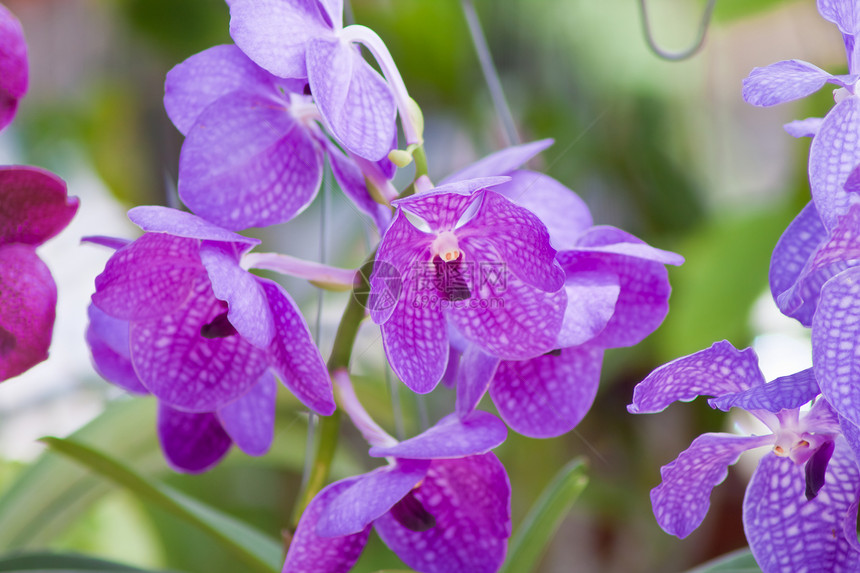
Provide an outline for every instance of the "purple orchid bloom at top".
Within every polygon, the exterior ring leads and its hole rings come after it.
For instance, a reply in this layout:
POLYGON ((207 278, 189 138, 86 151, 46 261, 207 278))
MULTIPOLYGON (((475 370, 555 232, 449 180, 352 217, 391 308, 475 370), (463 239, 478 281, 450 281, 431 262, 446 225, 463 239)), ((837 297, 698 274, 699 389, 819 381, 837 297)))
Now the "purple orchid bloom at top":
MULTIPOLYGON (((341 188, 362 211, 371 216, 379 229, 384 229, 390 219, 390 211, 373 200, 368 191, 360 168, 331 142, 315 123, 320 117, 317 107, 303 92, 305 81, 281 79, 260 68, 234 45, 221 45, 198 53, 172 69, 166 77, 164 104, 169 117, 185 136, 180 159, 178 189, 181 198, 197 215, 226 228, 236 230, 285 222, 306 208, 316 195, 321 183, 325 155, 329 157, 333 173, 341 188)), ((393 177, 394 166, 384 158, 377 169, 385 178, 393 177)))
POLYGON ((821 16, 837 25, 843 36, 847 56, 849 75, 832 75, 809 63, 797 60, 782 61, 763 68, 755 68, 744 81, 743 94, 746 101, 755 105, 769 106, 804 97, 831 83, 840 87, 833 93, 836 104, 823 119, 812 118, 785 126, 790 134, 797 136, 814 136, 809 155, 809 178, 812 196, 824 226, 829 229, 835 225, 839 215, 844 214, 850 204, 860 200, 860 195, 847 193, 843 188, 850 173, 860 162, 860 148, 855 139, 860 127, 860 99, 856 93, 856 86, 860 73, 860 44, 856 41, 860 30, 860 14, 854 0, 818 0, 818 9, 821 16))
MULTIPOLYGON (((380 39, 370 30, 361 26, 343 26, 343 4, 341 0, 230 0, 230 33, 237 46, 261 67, 281 78, 306 79, 328 131, 348 150, 371 161, 379 160, 387 155, 395 136, 396 104, 400 106, 402 117, 406 108, 406 95, 398 72, 380 39), (352 42, 360 42, 370 49, 389 81, 394 83, 395 90, 366 62, 352 42)), ((408 143, 420 143, 420 134, 411 133, 408 118, 404 123, 408 143)))
POLYGON ((118 249, 96 280, 95 307, 111 317, 128 323, 129 354, 136 378, 143 387, 172 409, 195 414, 220 411, 253 391, 271 368, 295 396, 311 409, 327 416, 335 409, 329 375, 298 308, 283 288, 275 282, 254 276, 240 267, 239 258, 259 241, 229 232, 190 214, 161 207, 135 207, 128 216, 146 232, 142 237, 118 249))
POLYGON ((653 248, 628 233, 608 226, 595 226, 587 206, 574 192, 547 175, 519 168, 524 163, 551 144, 550 139, 501 150, 479 161, 444 180, 451 182, 473 177, 508 174, 512 180, 493 187, 494 191, 534 213, 546 224, 551 244, 559 251, 555 257, 565 272, 564 290, 567 296, 562 325, 551 352, 521 360, 503 360, 481 349, 478 345, 452 335, 452 359, 456 372, 458 415, 465 416, 475 408, 487 389, 500 415, 513 430, 531 437, 553 437, 567 432, 577 425, 588 411, 597 393, 604 349, 635 345, 657 328, 667 314, 670 289, 665 264, 681 264, 684 260, 679 255, 653 248))
POLYGON ((12 121, 17 110, 19 100, 25 95, 28 85, 27 49, 21 25, 17 19, 4 5, 0 4, 0 131, 12 121))
POLYGON ((36 253, 36 248, 66 227, 78 209, 78 198, 68 197, 65 182, 52 173, 35 167, 19 166, 0 166, 0 381, 19 375, 36 364, 47 359, 52 336, 57 298, 56 286, 49 270, 36 253))
POLYGON ((451 414, 421 434, 399 443, 384 432, 363 412, 358 420, 350 403, 356 400, 348 386, 344 406, 373 446, 369 455, 389 459, 389 464, 366 474, 338 481, 322 490, 305 510, 290 546, 283 569, 284 573, 341 573, 351 569, 366 544, 372 526, 386 544, 411 568, 427 573, 447 573, 455 571, 490 573, 498 570, 504 560, 511 529, 510 506, 510 484, 504 467, 490 450, 505 441, 506 429, 502 422, 490 414, 479 411, 464 421, 451 414))
POLYGON ((707 513, 711 489, 725 479, 728 466, 736 462, 742 452, 765 445, 773 448, 760 462, 744 498, 744 527, 753 554, 763 571, 839 570, 852 571, 860 569, 860 552, 856 549, 856 506, 860 474, 851 448, 842 436, 838 415, 823 398, 815 399, 820 392, 811 369, 765 383, 753 350, 739 351, 724 340, 707 349, 662 365, 635 387, 633 402, 628 408, 631 413, 652 413, 661 411, 674 401, 689 401, 700 395, 713 396, 708 404, 725 412, 735 406, 751 413, 773 432, 767 435, 740 436, 722 433, 710 433, 699 436, 678 458, 661 469, 662 483, 650 492, 655 516, 663 530, 682 538, 698 527, 707 513), (814 399, 812 407, 808 412, 799 409, 814 399))
POLYGON ((372 319, 381 327, 386 353, 394 371, 414 392, 425 393, 432 390, 445 373, 449 356, 449 325, 487 354, 513 360, 530 358, 554 349, 561 326, 565 307, 564 274, 557 261, 545 226, 535 215, 488 188, 509 179, 505 178, 484 178, 452 183, 396 202, 397 213, 380 244, 371 281, 370 306, 372 319), (423 219, 424 231, 410 222, 407 214, 423 219))

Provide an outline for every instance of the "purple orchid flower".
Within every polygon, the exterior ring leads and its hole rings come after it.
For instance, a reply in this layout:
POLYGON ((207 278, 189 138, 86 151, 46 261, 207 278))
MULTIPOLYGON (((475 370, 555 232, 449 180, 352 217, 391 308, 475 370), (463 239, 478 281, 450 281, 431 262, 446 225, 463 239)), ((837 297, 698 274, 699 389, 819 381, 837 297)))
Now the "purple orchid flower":
POLYGON ((0 381, 19 375, 48 357, 48 350, 51 342, 57 298, 56 286, 49 270, 36 253, 36 248, 65 228, 76 212, 79 204, 77 198, 67 196, 66 183, 54 174, 36 167, 20 166, 0 166, 0 310, 0 381))
MULTIPOLYGON (((381 231, 390 222, 390 211, 374 201, 367 189, 361 169, 329 140, 316 124, 320 117, 317 107, 303 92, 306 81, 281 79, 260 68, 234 45, 221 45, 198 53, 172 69, 166 77, 164 104, 169 117, 185 136, 180 159, 178 188, 180 197, 197 215, 231 230, 282 223, 292 218, 308 206, 316 195, 322 181, 324 158, 328 156, 334 175, 340 186, 361 211, 371 216, 381 231)), ((395 168, 386 158, 376 170, 390 179, 395 168)))
POLYGON ((305 510, 290 546, 283 572, 336 573, 348 571, 357 560, 373 527, 385 543, 411 568, 428 573, 459 571, 490 573, 498 570, 504 560, 511 530, 510 507, 510 484, 503 466, 490 450, 503 442, 506 436, 505 424, 490 414, 479 411, 464 421, 451 414, 421 434, 399 443, 375 425, 363 411, 355 416, 356 401, 350 387, 339 380, 338 386, 346 408, 372 446, 370 456, 389 459, 389 464, 369 473, 336 482, 323 489, 305 510))
POLYGON ((408 387, 421 394, 432 390, 445 373, 449 354, 449 325, 487 354, 510 360, 532 358, 555 348, 565 308, 564 274, 557 261, 545 226, 536 216, 488 188, 503 182, 508 178, 484 178, 452 183, 396 202, 398 212, 380 244, 373 273, 369 303, 372 319, 380 325, 386 353, 393 369, 408 387), (406 214, 423 219, 424 231, 412 223, 406 214))
POLYGON ((188 413, 218 413, 254 391, 271 368, 287 388, 310 409, 328 416, 335 408, 328 372, 297 307, 283 288, 275 282, 254 276, 240 267, 240 256, 259 241, 227 231, 190 214, 161 207, 139 207, 129 211, 129 218, 147 232, 142 237, 118 249, 97 278, 93 304, 109 316, 128 323, 129 355, 138 382, 168 407, 188 413))
POLYGON ((822 17, 836 24, 842 34, 847 55, 849 75, 832 75, 809 63, 797 60, 782 61, 763 68, 755 68, 744 81, 743 94, 746 101, 755 105, 769 106, 804 97, 818 90, 828 82, 840 87, 834 93, 835 105, 823 119, 812 118, 786 126, 790 134, 797 136, 814 136, 810 149, 809 164, 809 177, 812 197, 824 226, 829 230, 836 224, 838 217, 846 212, 850 204, 860 200, 860 195, 847 193, 844 188, 848 176, 860 162, 860 147, 853 138, 860 129, 860 99, 855 92, 857 80, 860 76, 860 45, 856 41, 860 28, 860 22, 854 0, 818 0, 818 10, 822 17))
POLYGON ((860 568, 860 551, 856 551, 856 504, 860 475, 852 451, 842 436, 838 416, 825 399, 815 399, 820 392, 811 369, 765 383, 753 350, 739 351, 724 340, 703 351, 677 359, 657 369, 635 387, 633 402, 627 409, 632 413, 657 413, 675 401, 689 401, 700 395, 713 396, 708 404, 726 412, 734 406, 748 411, 773 431, 768 435, 740 436, 713 432, 699 436, 678 458, 661 469, 662 483, 650 492, 655 516, 663 530, 682 538, 699 526, 708 510, 711 489, 725 479, 727 469, 746 450, 767 445, 773 449, 760 462, 744 498, 744 528, 754 556, 764 572, 813 569, 854 571, 860 568), (811 410, 804 411, 799 408, 814 399, 811 410))
POLYGON ((0 131, 12 121, 17 110, 19 100, 25 95, 28 87, 28 76, 27 49, 21 25, 17 18, 4 6, 0 3, 0 131))
POLYGON ((399 74, 385 46, 375 33, 362 26, 342 26, 342 0, 230 0, 230 33, 237 46, 261 67, 281 78, 307 79, 311 93, 328 130, 345 149, 371 161, 382 159, 390 151, 396 128, 395 121, 398 106, 408 144, 422 142, 411 116, 408 97, 399 74), (360 42, 372 52, 388 81, 379 75, 363 58, 355 43, 360 42))
POLYGON ((548 176, 518 167, 552 144, 550 139, 509 148, 490 155, 444 180, 451 183, 466 178, 507 174, 512 180, 493 187, 494 191, 534 213, 546 225, 552 246, 560 251, 555 256, 565 272, 564 290, 567 296, 561 328, 551 352, 521 360, 503 360, 460 337, 452 336, 452 361, 456 361, 457 413, 464 417, 475 408, 487 389, 500 415, 513 430, 531 437, 553 437, 566 433, 578 424, 590 408, 597 392, 604 349, 635 345, 656 329, 667 315, 670 290, 665 264, 682 264, 683 257, 651 247, 632 235, 608 226, 595 226, 587 206, 574 192, 548 176))
MULTIPOLYGON (((271 371, 265 371, 246 394, 213 412, 193 413, 175 409, 160 400, 158 408, 158 435, 162 450, 170 466, 177 471, 189 473, 201 473, 213 467, 226 455, 233 443, 248 455, 261 456, 269 450, 273 437, 276 392, 277 384, 271 371)), ((108 381, 134 394, 150 395, 149 391, 141 382, 133 367, 130 349, 130 322, 110 317, 91 303, 88 312, 90 321, 85 337, 91 350, 94 365, 98 373, 108 381)))

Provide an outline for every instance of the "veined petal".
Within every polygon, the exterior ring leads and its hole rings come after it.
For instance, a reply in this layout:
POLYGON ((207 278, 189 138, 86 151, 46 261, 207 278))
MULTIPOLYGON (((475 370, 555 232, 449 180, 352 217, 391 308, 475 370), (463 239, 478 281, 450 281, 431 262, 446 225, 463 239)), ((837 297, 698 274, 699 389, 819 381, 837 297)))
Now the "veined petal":
POLYGON ((860 459, 860 427, 842 416, 838 416, 838 421, 841 431, 855 458, 856 459, 860 459))
MULTIPOLYGON (((164 106, 168 116, 177 128, 183 135, 187 134, 198 117, 206 107, 221 97, 235 91, 255 92, 274 96, 278 94, 277 87, 279 79, 258 66, 235 45, 218 45, 196 54, 176 66, 167 73, 165 83, 164 106)), ((294 86, 300 90, 301 86, 294 86)))
POLYGON ((323 489, 311 502, 304 511, 296 531, 289 546, 283 573, 292 573, 300 571, 304 573, 348 573, 358 559, 366 543, 370 533, 370 525, 356 534, 338 537, 322 537, 317 534, 317 526, 321 516, 327 509, 333 500, 364 476, 358 476, 336 482, 323 489))
POLYGON ((860 424, 860 343, 860 267, 854 267, 843 272, 830 279, 821 290, 821 297, 813 320, 812 331, 813 359, 814 370, 824 396, 837 412, 855 424, 860 424))
POLYGON ((743 82, 743 97, 748 103, 759 106, 770 106, 801 98, 816 92, 828 82, 834 83, 843 87, 852 83, 852 76, 835 76, 807 62, 799 60, 788 60, 775 63, 765 67, 756 67, 743 82))
POLYGON ((0 333, 0 381, 16 376, 48 358, 48 350, 51 342, 57 296, 55 284, 48 268, 36 254, 34 246, 19 244, 0 245, 0 333))
POLYGON ((544 139, 509 147, 493 153, 450 175, 441 181, 439 185, 476 178, 503 175, 507 175, 516 170, 539 153, 553 144, 555 140, 549 139, 544 139))
POLYGON ((860 131, 860 97, 848 97, 835 105, 825 118, 817 135, 813 138, 809 155, 809 177, 812 198, 824 225, 829 229, 834 228, 838 217, 846 212, 851 204, 860 202, 860 195, 846 191, 844 187, 850 174, 860 162, 860 141, 854 135, 860 131))
POLYGON ((604 330, 615 312, 621 289, 620 278, 611 267, 593 256, 578 257, 574 256, 566 256, 564 266, 567 276, 564 288, 567 295, 567 301, 562 326, 557 343, 558 348, 577 346, 595 338, 600 332, 604 330))
MULTIPOLYGON (((860 480, 856 464, 844 440, 837 438, 835 451, 828 465, 825 484, 814 499, 807 501, 804 494, 806 481, 803 467, 793 463, 790 458, 781 458, 769 453, 761 460, 747 488, 743 509, 744 529, 753 554, 759 566, 767 573, 783 571, 860 571, 860 555, 843 533, 843 520, 856 499, 860 480)), ((856 523, 852 530, 856 546, 856 523)))
MULTIPOLYGON (((61 178, 46 170, 29 166, 0 166, 0 243, 20 243, 37 246, 54 236, 66 227, 77 211, 79 203, 77 197, 68 197, 65 183, 61 178)), ((2 60, 3 50, 0 46, 0 78, 2 78, 2 60)), ((3 37, 2 18, 0 19, 0 37, 3 37)), ((0 17, 4 8, 0 4, 0 17)))
POLYGON ((142 385, 131 363, 129 340, 129 322, 111 317, 91 303, 88 308, 89 324, 85 335, 86 341, 91 351, 93 363, 98 373, 106 380, 132 393, 146 395, 150 392, 142 385))
POLYGON ((473 412, 488 389, 500 362, 499 358, 482 350, 475 344, 469 344, 463 354, 458 367, 456 386, 457 390, 456 413, 460 418, 464 418, 473 412))
POLYGON ((272 367, 285 386, 305 405, 312 410, 322 415, 329 415, 335 411, 335 405, 331 380, 319 350, 314 343, 307 325, 298 308, 283 287, 271 280, 257 278, 269 303, 274 320, 275 334, 268 351, 272 367))
POLYGON ((290 113, 285 102, 251 93, 234 92, 219 99, 205 109, 189 132, 181 150, 178 185, 180 197, 197 215, 233 231, 255 226, 266 226, 287 221, 303 210, 317 193, 322 179, 323 150, 290 113))
POLYGON ((238 47, 256 63, 275 75, 284 78, 307 78, 307 71, 305 63, 307 44, 311 39, 321 36, 333 36, 334 32, 320 13, 318 0, 232 0, 230 4, 230 34, 238 47))
POLYGON ((397 110, 392 92, 386 81, 367 63, 352 45, 337 38, 317 37, 310 41, 307 52, 307 71, 311 92, 323 118, 332 135, 348 150, 371 161, 379 160, 387 155, 395 135, 397 110))
POLYGON ((225 431, 239 448, 248 455, 257 456, 265 454, 272 444, 275 416, 275 404, 277 384, 274 377, 270 371, 266 371, 259 379, 256 385, 242 397, 218 410, 218 418, 225 431))
POLYGON ((126 320, 150 320, 174 311, 189 297, 194 283, 200 276, 206 276, 199 255, 199 241, 160 233, 148 233, 120 249, 109 259, 104 270, 95 280, 96 291, 92 297, 93 303, 109 315, 126 320))
POLYGON ((21 25, 15 16, 4 6, 0 4, 0 38, 4 39, 0 47, 0 130, 11 122, 17 109, 18 100, 22 98, 28 89, 28 74, 27 49, 21 25))
POLYGON ((509 181, 511 177, 487 177, 454 182, 401 199, 395 200, 393 204, 423 219, 434 233, 441 231, 454 229, 457 223, 469 209, 478 196, 480 191, 509 181))
POLYGON ((802 120, 795 120, 788 123, 783 126, 785 131, 794 138, 807 137, 814 137, 820 129, 823 119, 824 118, 813 117, 802 120))
POLYGON ((490 388, 490 395, 500 414, 511 429, 523 435, 536 438, 543 438, 559 436, 573 429, 582 419, 591 407, 598 389, 603 353, 603 349, 592 345, 586 345, 562 349, 558 355, 549 354, 522 361, 505 361, 501 363, 490 388))
POLYGON ((271 342, 274 335, 274 322, 264 290, 256 277, 239 266, 239 254, 234 245, 204 241, 200 250, 201 260, 210 279, 215 297, 228 303, 227 317, 230 323, 242 337, 258 348, 266 348, 271 342))
POLYGON ((810 201, 786 229, 774 249, 771 259, 769 277, 771 292, 777 305, 784 314, 795 318, 805 325, 810 325, 821 285, 816 289, 814 298, 804 304, 799 292, 794 291, 807 263, 822 243, 828 238, 828 234, 815 208, 814 203, 810 201))
POLYGON ((708 400, 710 406, 727 412, 734 406, 748 411, 753 410, 766 410, 777 414, 780 410, 798 408, 809 402, 819 394, 820 390, 812 368, 810 368, 791 375, 780 377, 766 384, 754 386, 742 392, 731 394, 727 394, 708 400))
POLYGON ((208 278, 205 274, 198 278, 186 303, 173 312, 155 320, 133 322, 130 331, 131 357, 140 380, 153 394, 173 408, 191 412, 213 412, 243 395, 254 385, 268 366, 265 352, 254 347, 237 334, 218 338, 204 338, 200 333, 203 327, 225 311, 223 303, 214 297, 208 278))
POLYGON ((373 524, 382 539, 410 568, 429 573, 446 573, 457 571, 476 573, 491 573, 497 571, 504 560, 511 530, 510 507, 510 486, 504 467, 492 453, 459 459, 433 461, 422 483, 414 492, 414 496, 435 520, 436 525, 427 530, 419 532, 409 529, 397 521, 390 511, 373 524))
POLYGON ((366 474, 332 500, 328 507, 320 517, 317 529, 317 534, 324 537, 337 537, 360 532, 383 514, 409 493, 426 475, 431 462, 424 460, 398 460, 396 465, 383 467, 366 474))
POLYGON ((817 0, 817 7, 819 12, 823 18, 837 25, 839 29, 843 34, 850 35, 856 35, 858 31, 858 18, 860 18, 860 12, 854 2, 847 0, 817 0))
POLYGON ((700 525, 708 511, 712 489, 723 481, 727 475, 729 465, 733 465, 744 451, 774 442, 772 435, 763 436, 743 437, 730 434, 708 433, 696 438, 688 449, 681 453, 678 458, 661 468, 662 483, 651 491, 651 499, 655 518, 664 531, 683 539, 700 525))
POLYGON ((715 343, 709 348, 667 363, 654 370, 649 376, 635 387, 633 401, 628 407, 629 413, 652 413, 661 411, 674 401, 690 401, 701 395, 719 397, 727 394, 740 392, 752 387, 766 383, 759 368, 757 357, 751 347, 740 352, 726 340, 715 343))
POLYGON ((376 457, 388 457, 431 460, 460 458, 486 453, 504 442, 507 436, 507 428, 498 418, 487 412, 476 411, 464 419, 454 414, 449 414, 423 433, 392 446, 384 447, 375 446, 370 449, 370 455, 376 457))
POLYGON ((158 434, 162 449, 169 464, 176 471, 187 473, 201 473, 216 465, 226 454, 232 444, 230 437, 226 434, 214 413, 189 413, 176 410, 160 402, 158 413, 158 434))
POLYGON ((259 244, 260 240, 243 236, 218 226, 193 214, 183 211, 162 206, 139 206, 128 210, 128 216, 131 221, 145 231, 156 233, 164 233, 180 237, 226 243, 235 243, 240 252, 244 252, 253 246, 259 244))

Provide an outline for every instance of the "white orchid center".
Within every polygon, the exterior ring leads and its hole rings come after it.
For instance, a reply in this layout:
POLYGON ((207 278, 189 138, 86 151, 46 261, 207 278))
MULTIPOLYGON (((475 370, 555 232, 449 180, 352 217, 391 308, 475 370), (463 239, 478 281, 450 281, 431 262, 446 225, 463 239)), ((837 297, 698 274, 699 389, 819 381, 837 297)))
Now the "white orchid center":
POLYGON ((431 259, 437 256, 444 262, 451 262, 460 258, 462 254, 460 250, 456 235, 451 231, 442 231, 434 240, 431 245, 431 259))

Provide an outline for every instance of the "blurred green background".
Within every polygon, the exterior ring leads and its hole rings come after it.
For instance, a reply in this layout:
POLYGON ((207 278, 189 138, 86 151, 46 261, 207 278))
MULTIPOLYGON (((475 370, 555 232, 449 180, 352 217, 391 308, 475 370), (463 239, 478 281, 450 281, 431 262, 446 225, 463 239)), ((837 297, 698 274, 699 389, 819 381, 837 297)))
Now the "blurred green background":
MULTIPOLYGON (((683 63, 662 61, 646 46, 637 2, 630 0, 474 0, 522 140, 553 137, 556 144, 533 163, 580 194, 590 206, 597 222, 622 227, 653 245, 683 254, 688 263, 669 270, 673 286, 670 315, 662 327, 639 347, 608 352, 597 402, 576 431, 555 440, 534 440, 513 435, 497 451, 512 479, 514 528, 554 474, 573 457, 588 457, 591 482, 564 522, 537 569, 542 572, 623 573, 683 570, 745 545, 741 520, 742 493, 754 462, 740 463, 713 495, 710 513, 701 527, 683 542, 660 531, 651 514, 648 491, 659 482, 659 469, 703 431, 731 429, 732 419, 698 402, 674 406, 662 414, 636 417, 626 414, 633 386, 659 364, 726 338, 738 347, 755 344, 769 379, 809 365, 807 334, 789 320, 781 320, 766 293, 769 254, 783 229, 808 199, 806 160, 809 140, 793 140, 780 127, 789 120, 825 113, 832 101, 827 90, 802 102, 771 109, 756 109, 741 101, 741 81, 753 67, 791 58, 806 59, 837 74, 845 64, 838 30, 818 17, 813 0, 718 0, 703 51, 683 63)), ((146 568, 213 573, 244 571, 244 566, 203 532, 53 454, 43 454, 37 436, 66 435, 89 422, 80 440, 279 539, 287 528, 303 469, 308 421, 295 400, 281 391, 275 443, 270 454, 256 460, 234 450, 222 465, 200 477, 171 474, 158 453, 152 400, 127 398, 93 374, 83 340, 86 301, 108 253, 78 243, 83 234, 137 235, 122 213, 136 204, 172 204, 181 137, 167 119, 161 104, 164 75, 173 65, 214 44, 229 42, 227 6, 218 0, 3 0, 23 23, 30 50, 31 86, 14 125, 0 136, 0 163, 40 164, 65 178, 83 206, 74 224, 41 252, 53 270, 61 293, 52 359, 0 389, 0 552, 46 549, 80 552, 146 568)), ((355 20, 374 29, 386 42, 426 120, 426 149, 434 181, 505 144, 458 0, 352 0, 355 20)), ((378 330, 365 324, 355 352, 358 392, 372 414, 394 433, 415 434, 425 413, 431 422, 451 411, 454 396, 443 388, 420 400, 386 382, 378 330)), ((375 238, 338 192, 330 195, 325 254, 333 264, 357 267, 375 238)), ((695 40, 704 1, 648 0, 653 38, 667 50, 681 50, 695 40)), ((320 199, 294 221, 262 233, 266 249, 320 258, 320 199)), ((359 437, 345 424, 333 478, 370 469, 359 437)), ((322 351, 327 354, 346 294, 326 294, 320 319, 322 351)), ((355 572, 404 567, 374 535, 355 572)), ((314 325, 319 300, 314 288, 281 278, 314 325)))

